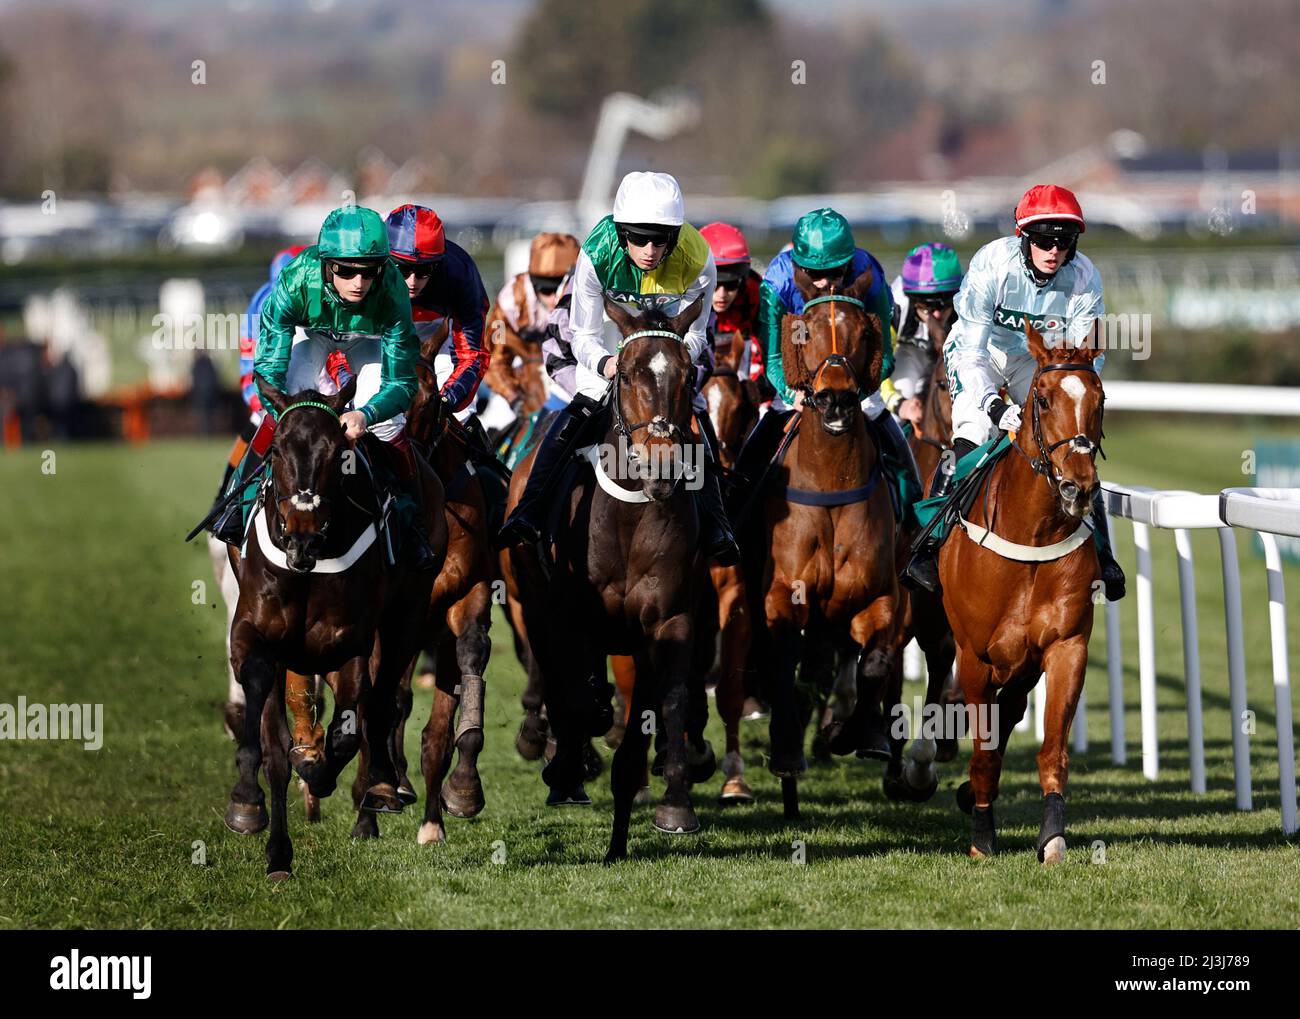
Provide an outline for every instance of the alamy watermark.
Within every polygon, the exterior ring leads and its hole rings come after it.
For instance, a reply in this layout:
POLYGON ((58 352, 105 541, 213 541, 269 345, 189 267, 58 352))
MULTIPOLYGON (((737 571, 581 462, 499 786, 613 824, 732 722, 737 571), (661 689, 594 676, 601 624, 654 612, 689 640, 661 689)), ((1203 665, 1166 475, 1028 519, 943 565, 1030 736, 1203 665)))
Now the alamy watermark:
POLYGON ((16 704, 0 703, 0 740, 63 740, 82 741, 85 750, 99 750, 102 746, 103 704, 54 704, 28 703, 26 696, 19 696, 16 704))
MULTIPOLYGON (((625 437, 620 435, 616 442, 598 444, 594 447, 599 469, 609 480, 626 482, 683 481, 685 490, 694 491, 702 487, 706 456, 705 447, 700 443, 628 443, 625 437)), ((647 426, 653 433, 658 423, 657 419, 647 426)))
POLYGON ((947 703, 926 704, 921 696, 914 696, 912 705, 900 701, 891 711, 891 738, 896 740, 919 739, 974 739, 982 750, 995 750, 999 742, 999 706, 995 703, 972 705, 947 703))

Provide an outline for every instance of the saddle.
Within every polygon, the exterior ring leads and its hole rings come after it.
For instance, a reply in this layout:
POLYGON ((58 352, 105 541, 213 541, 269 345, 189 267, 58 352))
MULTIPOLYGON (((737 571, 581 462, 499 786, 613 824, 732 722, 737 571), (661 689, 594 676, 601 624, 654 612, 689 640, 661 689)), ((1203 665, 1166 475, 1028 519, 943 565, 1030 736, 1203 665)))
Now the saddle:
POLYGON ((913 552, 928 535, 941 543, 960 516, 967 515, 986 479, 993 468, 1011 448, 1010 438, 1003 433, 977 447, 958 461, 955 470, 953 488, 949 496, 924 499, 915 503, 914 510, 917 520, 923 528, 913 545, 913 552))

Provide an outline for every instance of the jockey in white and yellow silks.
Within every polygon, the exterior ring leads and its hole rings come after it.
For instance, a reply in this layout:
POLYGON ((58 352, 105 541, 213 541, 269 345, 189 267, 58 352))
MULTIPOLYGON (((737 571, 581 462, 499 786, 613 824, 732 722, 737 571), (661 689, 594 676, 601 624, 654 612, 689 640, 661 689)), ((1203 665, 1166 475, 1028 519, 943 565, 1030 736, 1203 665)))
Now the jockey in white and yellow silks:
MULTIPOLYGON (((954 303, 958 318, 945 343, 944 354, 953 400, 954 457, 942 459, 933 481, 931 497, 947 495, 952 490, 954 465, 966 454, 1001 431, 1014 432, 1021 426, 1021 411, 1034 377, 1037 364, 1027 345, 1025 323, 1030 321, 1040 332, 1053 334, 1072 347, 1091 338, 1104 309, 1101 278, 1093 262, 1077 251, 1078 239, 1087 227, 1077 198, 1067 189, 1053 185, 1037 185, 1029 189, 1015 208, 1016 235, 989 242, 975 254, 954 303)), ((1100 487, 1094 493, 1092 517, 1107 600, 1123 598, 1124 574, 1113 558, 1100 487)), ((915 556, 903 576, 909 583, 933 591, 938 590, 937 543, 932 541, 915 556)), ((1098 355, 1093 365, 1100 371, 1104 358, 1098 355)))
MULTIPOLYGON (((595 415, 616 371, 618 335, 605 329, 604 301, 607 297, 639 312, 653 307, 672 317, 702 297, 700 312, 683 337, 692 362, 703 362, 709 353, 707 331, 717 274, 710 248, 697 229, 684 221, 684 204, 678 181, 666 173, 634 172, 625 176, 617 191, 612 214, 599 221, 584 241, 572 276, 569 318, 571 329, 570 349, 576 364, 576 397, 558 414, 538 450, 525 492, 500 535, 502 545, 539 540, 555 471, 595 415)), ((723 508, 715 469, 706 464, 698 497, 702 528, 702 546, 706 554, 723 563, 738 561, 738 552, 723 508)))

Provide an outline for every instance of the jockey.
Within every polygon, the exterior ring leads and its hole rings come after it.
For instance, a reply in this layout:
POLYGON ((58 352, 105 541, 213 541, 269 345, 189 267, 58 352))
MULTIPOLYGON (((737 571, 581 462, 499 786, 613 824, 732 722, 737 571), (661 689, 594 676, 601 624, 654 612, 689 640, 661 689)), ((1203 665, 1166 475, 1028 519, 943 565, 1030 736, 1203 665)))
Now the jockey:
MULTIPOLYGON (((756 485, 776 451, 788 417, 802 408, 804 393, 791 391, 785 379, 781 348, 781 330, 783 315, 802 313, 805 301, 795 282, 796 271, 807 275, 815 289, 829 291, 832 286, 842 290, 870 267, 875 278, 865 300, 867 310, 878 317, 883 331, 882 379, 892 374, 894 358, 889 335, 892 310, 890 295, 881 264, 865 250, 856 246, 847 220, 831 208, 822 208, 805 214, 796 224, 791 248, 778 254, 769 265, 761 289, 759 328, 768 380, 776 391, 770 412, 761 417, 739 455, 737 470, 756 485)), ((911 477, 917 491, 921 490, 913 457, 900 428, 886 410, 880 390, 863 394, 863 410, 875 425, 874 431, 889 444, 892 456, 911 477)))
POLYGON ((446 339, 432 359, 443 402, 462 423, 474 414, 474 399, 491 355, 483 340, 488 301, 486 290, 472 257, 460 246, 445 239, 443 223, 434 210, 408 203, 393 210, 385 220, 390 254, 406 284, 415 329, 421 343, 441 328, 444 317, 451 320, 446 339))
POLYGON ((894 372, 880 387, 887 408, 900 420, 919 425, 923 414, 922 397, 933 370, 936 357, 928 329, 931 322, 944 326, 950 325, 955 315, 953 299, 961 284, 962 272, 956 252, 945 244, 927 243, 913 248, 906 257, 901 273, 891 285, 896 343, 894 372))
MULTIPOLYGON (((380 439, 393 474, 406 484, 417 508, 423 497, 417 461, 403 430, 405 412, 418 388, 414 365, 419 355, 419 342, 411 318, 409 297, 396 268, 389 263, 389 245, 383 221, 373 210, 348 205, 330 212, 322 225, 317 244, 304 250, 285 267, 261 311, 255 368, 265 383, 292 394, 316 387, 323 368, 339 360, 330 356, 342 352, 356 376, 356 408, 339 415, 348 438, 354 440, 370 430, 380 439)), ((421 569, 434 569, 439 562, 417 521, 418 513, 402 513, 415 565, 421 569)), ((223 533, 221 521, 213 530, 219 538, 237 544, 242 538, 236 499, 233 528, 223 533)))
MULTIPOLYGON (((716 268, 707 243, 684 218, 684 203, 678 181, 667 173, 633 172, 625 176, 617 191, 612 214, 602 219, 585 239, 574 270, 570 314, 577 394, 555 419, 538 450, 525 491, 499 537, 503 545, 539 540, 553 477, 599 407, 616 372, 617 342, 603 335, 605 296, 634 308, 655 307, 670 315, 681 311, 703 296, 703 308, 683 339, 692 361, 698 363, 708 352, 707 323, 712 312, 708 300, 716 288, 716 268)), ((716 470, 706 466, 698 496, 704 553, 724 564, 738 561, 739 554, 723 509, 716 470)))
MULTIPOLYGON (((546 336, 549 319, 560 301, 562 285, 571 273, 578 257, 579 243, 572 235, 564 233, 540 233, 532 240, 528 269, 506 282, 488 319, 487 334, 494 348, 504 342, 500 331, 508 329, 529 345, 540 348, 546 336)), ((492 401, 483 416, 492 415, 492 428, 505 429, 517 414, 512 405, 523 397, 515 359, 498 350, 490 365, 485 381, 493 393, 492 401), (493 404, 506 403, 504 412, 493 404)))
MULTIPOLYGON (((956 462, 999 430, 1012 433, 1021 427, 1021 411, 1036 372, 1036 361, 1028 349, 1024 327, 1026 318, 1041 328, 1063 332, 1065 341, 1076 347, 1090 338, 1104 309, 1101 278, 1091 260, 1077 252, 1078 237, 1087 227, 1075 194, 1055 185, 1034 185, 1024 195, 1015 209, 1016 234, 990 242, 977 252, 954 303, 958 318, 943 349, 953 397, 954 456, 940 459, 930 496, 950 494, 956 462)), ((1107 600, 1116 600, 1124 596, 1125 578, 1111 550, 1100 486, 1094 492, 1092 517, 1107 600)), ((903 575, 909 584, 938 591, 937 541, 931 539, 913 558, 903 575)), ((1100 355, 1094 363, 1099 371, 1104 359, 1100 355)))
MULTIPOLYGON (((716 221, 700 229, 700 234, 708 242, 717 270, 717 282, 712 301, 713 317, 710 329, 714 337, 715 352, 718 337, 725 336, 730 344, 730 334, 738 335, 743 346, 736 371, 742 381, 766 380, 763 370, 762 347, 757 338, 759 301, 762 278, 751 268, 751 259, 746 239, 738 228, 716 221)), ((770 400, 770 388, 766 397, 770 400)))

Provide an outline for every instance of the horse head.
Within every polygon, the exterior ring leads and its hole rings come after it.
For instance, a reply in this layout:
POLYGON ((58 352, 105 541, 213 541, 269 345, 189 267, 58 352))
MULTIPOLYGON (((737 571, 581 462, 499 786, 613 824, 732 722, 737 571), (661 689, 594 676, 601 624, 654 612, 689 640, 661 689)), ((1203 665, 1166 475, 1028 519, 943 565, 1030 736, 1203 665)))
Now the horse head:
POLYGON ((1038 364, 1021 417, 1024 422, 1018 442, 1037 471, 1045 476, 1056 492, 1063 512, 1079 520, 1090 510, 1092 495, 1099 482, 1094 458, 1100 449, 1104 408, 1104 391, 1094 363, 1101 350, 1090 339, 1074 347, 1059 340, 1046 341, 1033 325, 1026 322, 1026 341, 1038 364))
POLYGON ((805 394, 804 405, 818 413, 823 428, 834 436, 846 433, 857 423, 862 392, 872 392, 879 387, 883 356, 882 329, 879 317, 866 310, 864 299, 875 281, 870 266, 844 289, 837 283, 819 291, 803 268, 796 267, 794 281, 806 301, 803 314, 784 316, 782 345, 787 381, 805 394), (792 379, 790 365, 796 369, 792 379))
POLYGON ((642 471, 644 493, 657 502, 667 501, 676 487, 675 475, 684 469, 685 447, 692 437, 692 398, 695 369, 683 337, 702 309, 702 297, 671 318, 658 309, 650 309, 638 316, 606 297, 605 309, 622 334, 614 383, 614 426, 621 440, 628 442, 628 459, 642 471))
POLYGON ((256 375, 262 398, 277 418, 270 465, 274 517, 289 567, 299 573, 313 570, 342 488, 341 454, 353 448, 339 424, 339 416, 356 394, 355 376, 336 395, 324 396, 312 389, 288 396, 256 375))
POLYGON ((446 338, 450 327, 450 319, 444 317, 436 330, 421 343, 421 350, 416 366, 418 389, 407 415, 406 431, 411 438, 427 447, 432 444, 444 426, 443 409, 439 403, 440 393, 434 362, 436 355, 446 338))

